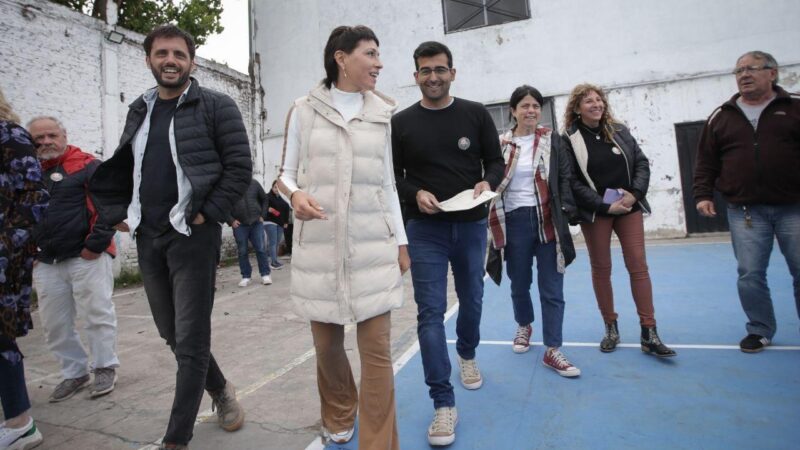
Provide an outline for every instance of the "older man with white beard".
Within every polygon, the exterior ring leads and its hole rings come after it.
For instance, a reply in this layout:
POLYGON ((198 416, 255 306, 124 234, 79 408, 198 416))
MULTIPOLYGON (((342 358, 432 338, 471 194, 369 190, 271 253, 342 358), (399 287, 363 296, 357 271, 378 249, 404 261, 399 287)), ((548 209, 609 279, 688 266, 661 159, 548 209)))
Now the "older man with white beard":
POLYGON ((109 227, 96 224, 97 214, 88 196, 88 181, 99 164, 97 159, 77 147, 67 144, 67 133, 62 124, 54 117, 41 116, 33 119, 28 124, 42 167, 44 182, 51 196, 47 217, 34 228, 34 236, 40 250, 33 273, 34 285, 37 291, 40 313, 48 346, 60 362, 64 379, 50 396, 50 402, 58 402, 68 399, 90 382, 89 372, 93 371, 95 375, 89 394, 93 398, 108 394, 114 389, 117 378, 115 369, 119 366, 116 350, 117 323, 114 305, 111 298, 113 290, 112 258, 115 254, 114 231, 109 227), (93 360, 91 364, 74 325, 77 313, 83 320, 90 353, 93 360))

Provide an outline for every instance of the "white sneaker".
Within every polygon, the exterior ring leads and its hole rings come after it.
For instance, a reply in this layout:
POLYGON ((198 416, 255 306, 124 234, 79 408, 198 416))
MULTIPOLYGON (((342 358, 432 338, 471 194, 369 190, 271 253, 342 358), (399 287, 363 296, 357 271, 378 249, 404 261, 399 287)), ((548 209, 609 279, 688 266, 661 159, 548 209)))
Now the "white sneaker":
POLYGON ((354 428, 350 428, 350 429, 336 433, 331 433, 328 431, 325 432, 331 441, 337 444, 344 444, 350 441, 354 434, 354 428))
POLYGON ((459 355, 457 358, 460 370, 460 377, 462 385, 469 390, 474 390, 480 388, 482 385, 483 380, 475 359, 466 360, 461 358, 459 355))
POLYGON ((0 427, 0 448, 8 450, 24 450, 36 447, 43 439, 32 418, 31 418, 27 424, 21 428, 11 428, 4 426, 0 427))
POLYGON ((251 280, 250 278, 242 278, 242 279, 238 284, 239 287, 247 287, 249 284, 251 280))
POLYGON ((452 444, 455 440, 455 430, 458 420, 458 416, 456 407, 442 407, 436 409, 434 417, 428 429, 428 440, 430 445, 435 446, 444 446, 452 444))
POLYGON ((266 275, 262 276, 262 284, 265 285, 270 285, 272 284, 272 280, 270 275, 266 275))

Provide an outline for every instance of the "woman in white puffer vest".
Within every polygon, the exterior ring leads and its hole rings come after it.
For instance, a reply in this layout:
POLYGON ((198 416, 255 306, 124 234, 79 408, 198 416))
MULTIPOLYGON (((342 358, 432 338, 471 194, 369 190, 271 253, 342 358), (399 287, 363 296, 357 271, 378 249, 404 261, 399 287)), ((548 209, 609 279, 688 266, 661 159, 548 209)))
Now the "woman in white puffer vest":
POLYGON ((410 268, 406 238, 392 169, 390 119, 396 105, 394 101, 374 90, 381 67, 377 38, 370 28, 341 26, 332 31, 324 52, 326 78, 306 96, 296 100, 287 120, 280 190, 290 198, 296 221, 293 242, 291 296, 297 313, 310 321, 317 359, 317 375, 324 432, 334 442, 343 443, 351 440, 358 411, 360 448, 399 450, 396 420, 390 338, 390 311, 401 306, 403 301, 402 274, 410 268), (343 345, 344 324, 357 323, 357 338, 361 362, 361 392, 360 401, 343 345))

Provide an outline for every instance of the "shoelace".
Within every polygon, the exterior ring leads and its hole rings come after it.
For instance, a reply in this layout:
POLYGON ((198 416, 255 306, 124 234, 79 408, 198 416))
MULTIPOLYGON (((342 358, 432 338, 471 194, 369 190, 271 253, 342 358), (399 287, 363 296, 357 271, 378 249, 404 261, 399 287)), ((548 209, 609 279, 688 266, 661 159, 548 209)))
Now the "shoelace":
POLYGON ((476 364, 474 360, 469 360, 459 359, 461 371, 466 378, 479 378, 479 372, 476 364))
POLYGON ((432 430, 435 432, 441 432, 439 431, 449 432, 454 426, 454 415, 451 409, 437 409, 435 413, 432 430))
POLYGON ((613 324, 606 324, 606 336, 612 339, 617 339, 618 335, 613 326, 613 324))
POLYGON ((560 367, 567 367, 571 366, 571 364, 561 352, 557 350, 550 352, 551 357, 559 366, 560 367))
POLYGON ((212 398, 212 412, 221 409, 229 401, 226 391, 223 390, 218 396, 212 398))
POLYGON ((530 337, 528 330, 528 327, 521 327, 521 326, 517 328, 516 334, 514 340, 514 344, 518 343, 518 341, 523 341, 519 343, 525 343, 526 345, 529 341, 530 337))

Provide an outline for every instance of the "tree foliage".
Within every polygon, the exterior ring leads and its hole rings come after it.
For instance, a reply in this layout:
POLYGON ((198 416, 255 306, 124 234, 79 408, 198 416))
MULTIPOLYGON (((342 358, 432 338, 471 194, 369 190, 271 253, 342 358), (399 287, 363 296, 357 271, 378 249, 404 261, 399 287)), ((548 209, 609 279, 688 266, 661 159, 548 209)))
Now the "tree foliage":
MULTIPOLYGON (((223 9, 220 0, 112 0, 118 5, 118 25, 125 28, 141 33, 146 34, 156 26, 168 23, 173 23, 191 34, 199 47, 205 42, 207 37, 223 31, 220 20, 223 9)), ((108 0, 51 0, 52 2, 63 5, 107 22, 106 7, 108 0)))

